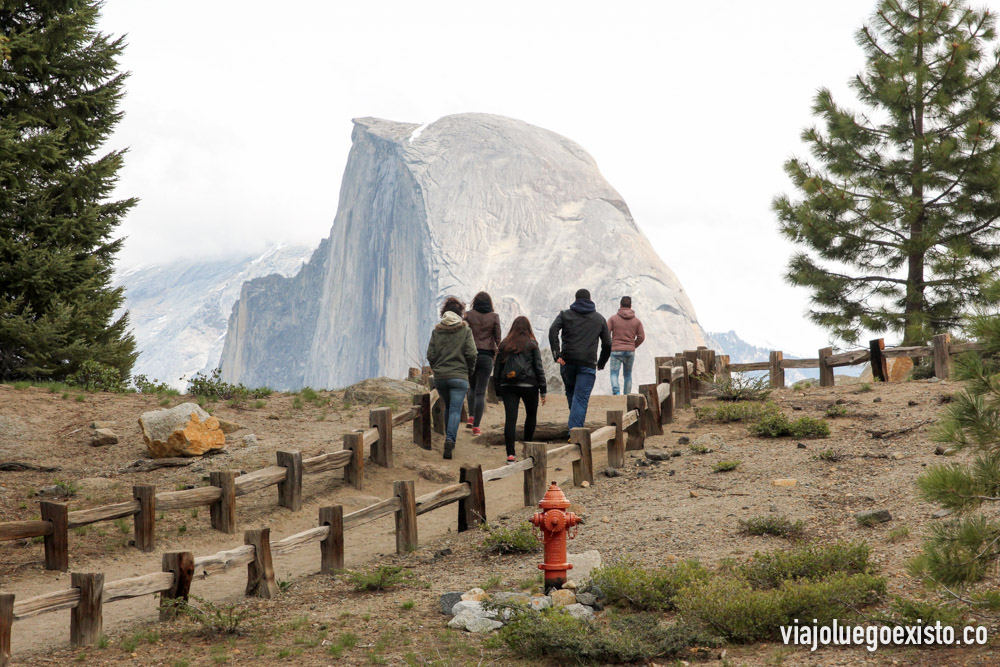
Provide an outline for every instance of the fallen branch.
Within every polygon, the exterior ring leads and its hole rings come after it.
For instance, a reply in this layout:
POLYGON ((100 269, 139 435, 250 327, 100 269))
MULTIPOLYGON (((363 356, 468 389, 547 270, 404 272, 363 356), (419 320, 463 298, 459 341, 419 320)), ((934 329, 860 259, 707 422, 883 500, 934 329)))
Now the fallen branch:
POLYGON ((57 467, 36 466, 21 462, 11 462, 0 462, 0 471, 17 472, 26 471, 49 472, 56 472, 61 469, 57 467))
POLYGON ((121 469, 120 472, 125 473, 148 472, 163 468, 184 467, 190 465, 195 462, 196 458, 184 458, 177 457, 171 458, 140 460, 136 461, 132 464, 121 469))
POLYGON ((923 420, 905 428, 881 431, 868 429, 865 430, 874 439, 886 439, 912 431, 913 431, 923 426, 934 422, 934 419, 929 419, 927 420, 923 420))

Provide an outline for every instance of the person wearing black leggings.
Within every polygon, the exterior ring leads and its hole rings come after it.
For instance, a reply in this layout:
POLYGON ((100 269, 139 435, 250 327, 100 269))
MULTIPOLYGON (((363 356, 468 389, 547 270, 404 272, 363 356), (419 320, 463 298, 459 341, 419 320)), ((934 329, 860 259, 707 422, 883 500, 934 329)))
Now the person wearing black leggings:
POLYGON ((477 357, 474 370, 470 377, 470 386, 468 392, 468 426, 475 437, 481 434, 480 426, 486 403, 485 397, 489 378, 493 369, 497 347, 501 340, 501 328, 498 314, 494 312, 492 300, 488 292, 482 291, 474 296, 472 309, 465 314, 465 319, 473 334, 477 350, 477 357))
POLYGON ((508 463, 516 463, 515 442, 519 405, 522 401, 525 407, 524 440, 529 441, 534 437, 539 401, 543 406, 546 401, 546 380, 539 347, 527 317, 519 316, 513 322, 507 335, 500 344, 496 363, 494 367, 494 385, 505 406, 504 436, 508 463))

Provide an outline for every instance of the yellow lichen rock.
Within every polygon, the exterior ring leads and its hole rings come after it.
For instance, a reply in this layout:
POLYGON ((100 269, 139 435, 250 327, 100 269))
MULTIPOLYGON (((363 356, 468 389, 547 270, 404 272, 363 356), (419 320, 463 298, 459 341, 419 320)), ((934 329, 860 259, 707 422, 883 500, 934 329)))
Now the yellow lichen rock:
POLYGON ((197 405, 192 403, 184 403, 168 410, 153 411, 145 413, 138 419, 147 449, 152 458, 199 456, 213 450, 223 449, 225 445, 225 436, 218 419, 208 414, 197 405))

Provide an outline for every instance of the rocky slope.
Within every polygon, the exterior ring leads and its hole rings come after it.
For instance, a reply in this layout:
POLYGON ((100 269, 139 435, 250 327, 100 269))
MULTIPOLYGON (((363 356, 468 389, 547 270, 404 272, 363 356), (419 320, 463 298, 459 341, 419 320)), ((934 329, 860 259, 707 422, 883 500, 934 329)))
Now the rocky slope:
MULTIPOLYGON (((641 349, 637 361, 638 381, 652 381, 652 357, 702 344, 704 339, 693 308, 679 281, 653 250, 621 197, 602 177, 593 158, 568 138, 517 120, 485 114, 463 114, 443 118, 426 126, 368 118, 356 119, 352 145, 342 183, 338 211, 330 234, 302 272, 292 278, 263 278, 246 283, 232 314, 220 365, 226 380, 285 389, 307 386, 336 388, 373 375, 404 376, 407 367, 420 365, 441 298, 451 293, 468 300, 479 289, 491 292, 505 328, 517 314, 528 314, 541 340, 558 311, 569 306, 576 288, 589 287, 602 314, 612 315, 622 294, 630 294, 644 322, 650 343, 641 349)), ((607 386, 606 373, 598 388, 607 386)))
POLYGON ((217 367, 230 314, 244 282, 258 277, 275 275, 270 280, 296 274, 313 251, 310 247, 277 245, 257 255, 242 255, 213 260, 183 260, 163 265, 143 266, 120 272, 115 278, 115 284, 125 286, 125 304, 140 353, 133 372, 164 381, 181 390, 186 387, 188 378, 196 372, 217 367))

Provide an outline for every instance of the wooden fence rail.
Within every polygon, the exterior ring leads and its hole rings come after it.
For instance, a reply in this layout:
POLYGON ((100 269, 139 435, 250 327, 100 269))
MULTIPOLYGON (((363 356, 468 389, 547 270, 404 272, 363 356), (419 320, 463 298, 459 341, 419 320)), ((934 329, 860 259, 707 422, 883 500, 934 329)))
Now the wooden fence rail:
POLYGON ((302 476, 343 469, 345 481, 359 489, 363 488, 365 458, 378 466, 393 467, 392 445, 393 429, 413 421, 413 442, 424 448, 430 448, 431 401, 428 393, 414 395, 414 406, 394 416, 389 408, 379 408, 369 411, 369 429, 343 435, 343 450, 303 458, 300 452, 280 451, 276 453, 276 465, 238 475, 230 471, 210 472, 211 486, 157 493, 153 485, 134 485, 132 500, 69 512, 67 503, 40 501, 41 520, 0 522, 0 541, 43 537, 45 569, 66 571, 69 567, 68 546, 68 529, 100 522, 133 517, 135 546, 142 551, 151 552, 155 547, 155 525, 157 512, 209 506, 212 528, 227 533, 236 532, 235 498, 277 485, 277 504, 297 512, 302 505, 302 476))
MULTIPOLYGON (((0 667, 10 665, 11 633, 13 622, 64 609, 71 609, 70 640, 74 646, 92 645, 100 638, 103 620, 103 605, 125 599, 155 594, 161 595, 161 620, 172 617, 171 600, 186 600, 193 580, 199 580, 243 566, 247 566, 247 596, 271 597, 277 592, 272 559, 311 545, 320 545, 321 573, 332 573, 344 568, 344 532, 388 515, 395 515, 396 549, 400 554, 418 547, 417 516, 453 503, 458 503, 458 531, 464 531, 486 521, 485 483, 522 473, 524 481, 524 505, 535 506, 546 491, 549 460, 564 456, 572 460, 574 485, 593 484, 593 448, 608 447, 609 466, 616 456, 619 468, 624 462, 625 431, 641 422, 642 417, 638 409, 608 411, 608 425, 593 430, 572 429, 572 443, 548 451, 545 443, 523 443, 524 458, 515 464, 483 472, 480 466, 462 466, 459 482, 420 496, 415 496, 413 481, 394 481, 393 496, 346 515, 342 506, 320 507, 318 525, 277 541, 270 541, 268 528, 244 531, 244 545, 198 558, 187 552, 164 553, 162 571, 110 582, 101 573, 72 573, 71 587, 18 601, 12 593, 0 593, 0 667)), ((289 480, 301 476, 287 473, 297 467, 285 457, 284 476, 269 467, 254 478, 285 482, 284 498, 290 502, 289 480)), ((210 488, 199 499, 217 506, 226 497, 225 484, 210 488)), ((160 496, 147 494, 117 511, 136 510, 136 515, 160 496)), ((39 521, 25 528, 42 532, 51 522, 39 521)), ((231 493, 235 497, 238 477, 229 472, 231 493)), ((643 446, 644 435, 640 432, 638 448, 643 446)), ((298 468, 305 471, 307 458, 298 468)), ((176 503, 177 495, 167 497, 176 503)))
POLYGON ((830 347, 819 349, 817 358, 803 359, 784 359, 782 351, 771 351, 769 361, 726 364, 725 373, 760 371, 768 371, 769 385, 774 388, 785 387, 784 369, 819 369, 820 386, 834 386, 834 368, 870 363, 874 381, 889 381, 886 359, 909 357, 913 358, 933 357, 934 375, 940 379, 947 379, 951 376, 952 357, 966 352, 983 350, 983 346, 977 342, 952 343, 950 333, 934 335, 930 346, 908 346, 887 348, 883 338, 871 340, 868 349, 851 350, 835 354, 830 347))

